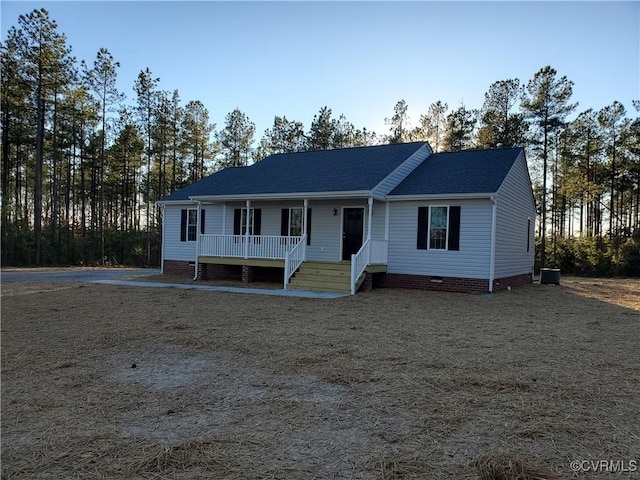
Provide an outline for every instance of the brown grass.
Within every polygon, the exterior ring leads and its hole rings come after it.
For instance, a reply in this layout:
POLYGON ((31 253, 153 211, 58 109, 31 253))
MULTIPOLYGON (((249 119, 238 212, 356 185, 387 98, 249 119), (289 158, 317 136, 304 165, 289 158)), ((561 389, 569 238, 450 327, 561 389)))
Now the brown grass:
POLYGON ((480 480, 549 480, 556 477, 550 473, 533 466, 529 465, 527 461, 505 454, 488 454, 475 459, 473 463, 479 474, 480 480))
MULTIPOLYGON (((640 314, 632 302, 640 290, 638 281, 565 279, 560 287, 535 285, 491 296, 381 290, 333 300, 289 298, 171 289, 136 288, 89 284, 6 284, 2 286, 2 478, 229 479, 455 479, 528 480, 572 477, 571 460, 631 460, 640 458, 640 429, 637 420, 640 409, 640 314)), ((609 472, 580 472, 580 478, 610 478, 609 472)))

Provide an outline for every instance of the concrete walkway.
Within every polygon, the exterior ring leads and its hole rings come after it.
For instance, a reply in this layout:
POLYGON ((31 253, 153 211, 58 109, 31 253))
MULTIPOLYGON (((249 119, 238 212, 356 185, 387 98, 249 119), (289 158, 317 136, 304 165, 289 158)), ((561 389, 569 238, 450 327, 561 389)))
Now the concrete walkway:
POLYGON ((178 284, 158 282, 131 281, 123 280, 90 280, 93 283, 139 287, 166 288, 174 288, 188 290, 194 289, 197 290, 226 292, 248 294, 283 296, 305 298, 338 298, 347 296, 346 294, 327 292, 320 292, 293 290, 275 289, 264 289, 220 286, 200 285, 178 284))
POLYGON ((0 281, 3 283, 30 283, 53 282, 88 282, 100 280, 116 280, 124 277, 133 276, 160 275, 160 269, 109 268, 94 268, 72 267, 65 268, 45 267, 39 268, 4 268, 0 270, 0 281))

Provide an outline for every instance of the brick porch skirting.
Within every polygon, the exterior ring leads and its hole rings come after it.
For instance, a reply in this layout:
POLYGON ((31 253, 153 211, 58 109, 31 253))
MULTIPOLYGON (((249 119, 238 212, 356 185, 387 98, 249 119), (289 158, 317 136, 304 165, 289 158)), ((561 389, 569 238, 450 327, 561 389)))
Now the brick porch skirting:
MULTIPOLYGON (((198 280, 209 280, 224 279, 241 281, 243 278, 243 270, 248 275, 244 280, 249 282, 260 281, 282 283, 284 272, 283 268, 269 267, 244 267, 240 265, 234 265, 199 263, 199 273, 198 280)), ((164 260, 164 274, 184 277, 193 278, 195 265, 194 262, 184 261, 164 260)))

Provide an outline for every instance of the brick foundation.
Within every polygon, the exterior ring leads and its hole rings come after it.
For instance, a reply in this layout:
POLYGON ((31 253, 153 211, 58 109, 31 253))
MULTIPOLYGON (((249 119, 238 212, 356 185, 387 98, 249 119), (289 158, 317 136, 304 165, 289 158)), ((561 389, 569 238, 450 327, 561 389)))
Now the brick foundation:
MULTIPOLYGON (((374 283, 375 286, 397 288, 419 289, 424 290, 443 291, 469 293, 484 293, 488 292, 488 279, 478 279, 466 278, 429 276, 387 273, 380 276, 374 283)), ((532 283, 532 279, 530 273, 516 276, 503 278, 494 280, 494 292, 506 290, 508 286, 515 287, 532 283)))
POLYGON ((362 285, 361 284, 360 290, 367 292, 371 291, 373 288, 374 278, 372 273, 366 273, 362 285))
POLYGON ((250 266, 243 265, 242 268, 242 277, 241 279, 242 283, 253 283, 254 281, 254 267, 250 266))
POLYGON ((195 263, 186 261, 165 260, 163 267, 163 273, 169 275, 173 275, 186 277, 193 278, 194 274, 195 263))
MULTIPOLYGON (((465 278, 386 273, 367 273, 361 287, 361 291, 369 291, 373 288, 401 288, 440 291, 471 293, 486 293, 488 289, 488 280, 465 278)), ((225 279, 240 280, 244 283, 251 283, 255 281, 266 281, 283 282, 283 270, 279 268, 266 268, 249 266, 210 264, 199 264, 199 280, 206 280, 225 279)), ((194 262, 182 261, 164 260, 164 274, 193 278, 195 266, 194 262)), ((505 291, 509 286, 518 287, 532 283, 532 277, 529 273, 516 276, 494 279, 494 292, 505 291)))

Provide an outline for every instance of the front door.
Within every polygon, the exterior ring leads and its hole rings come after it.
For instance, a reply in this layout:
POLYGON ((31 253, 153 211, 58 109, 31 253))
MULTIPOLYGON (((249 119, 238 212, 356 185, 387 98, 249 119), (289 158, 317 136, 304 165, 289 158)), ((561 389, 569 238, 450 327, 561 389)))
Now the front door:
POLYGON ((351 255, 358 252, 362 246, 363 242, 364 224, 364 208, 345 208, 343 212, 343 230, 342 253, 342 260, 351 260, 351 255))

